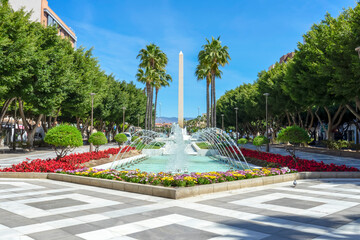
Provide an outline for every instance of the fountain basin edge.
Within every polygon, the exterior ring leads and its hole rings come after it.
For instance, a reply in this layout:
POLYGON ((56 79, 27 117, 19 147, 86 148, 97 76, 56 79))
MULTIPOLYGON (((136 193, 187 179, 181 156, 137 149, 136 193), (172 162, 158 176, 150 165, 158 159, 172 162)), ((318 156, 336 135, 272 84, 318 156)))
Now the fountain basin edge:
POLYGON ((219 192, 266 185, 271 184, 292 181, 296 179, 310 179, 333 178, 360 178, 360 172, 303 172, 272 176, 263 177, 226 182, 211 184, 192 186, 194 187, 169 187, 148 185, 105 179, 55 173, 18 172, 0 172, 0 178, 27 178, 48 179, 86 185, 136 193, 160 197, 172 199, 178 199, 219 192))

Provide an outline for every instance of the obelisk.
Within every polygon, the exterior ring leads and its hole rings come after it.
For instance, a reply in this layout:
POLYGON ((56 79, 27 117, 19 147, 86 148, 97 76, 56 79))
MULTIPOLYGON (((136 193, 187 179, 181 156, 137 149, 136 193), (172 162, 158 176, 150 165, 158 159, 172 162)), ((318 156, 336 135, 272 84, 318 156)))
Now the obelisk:
POLYGON ((180 51, 179 56, 179 79, 178 98, 178 123, 181 128, 185 127, 184 126, 183 119, 183 55, 182 51, 180 51))

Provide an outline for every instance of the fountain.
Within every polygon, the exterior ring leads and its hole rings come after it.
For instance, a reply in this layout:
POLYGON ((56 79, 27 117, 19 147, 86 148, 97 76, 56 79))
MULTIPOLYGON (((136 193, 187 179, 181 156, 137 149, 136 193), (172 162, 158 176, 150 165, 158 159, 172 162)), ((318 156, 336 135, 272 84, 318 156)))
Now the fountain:
POLYGON ((126 169, 133 169, 138 168, 141 170, 153 172, 158 171, 166 171, 179 173, 183 173, 197 171, 226 171, 230 169, 251 169, 234 140, 227 135, 223 130, 216 128, 207 128, 200 131, 190 137, 183 125, 183 55, 180 51, 179 58, 179 74, 178 117, 178 124, 173 124, 172 133, 170 137, 160 137, 160 134, 149 130, 142 130, 133 135, 139 137, 128 146, 131 150, 123 148, 115 157, 112 163, 105 166, 100 166, 97 168, 126 169), (211 147, 208 151, 209 158, 199 155, 199 150, 196 143, 201 141, 211 147), (135 153, 131 151, 136 151, 138 155, 134 156, 128 155, 135 153))

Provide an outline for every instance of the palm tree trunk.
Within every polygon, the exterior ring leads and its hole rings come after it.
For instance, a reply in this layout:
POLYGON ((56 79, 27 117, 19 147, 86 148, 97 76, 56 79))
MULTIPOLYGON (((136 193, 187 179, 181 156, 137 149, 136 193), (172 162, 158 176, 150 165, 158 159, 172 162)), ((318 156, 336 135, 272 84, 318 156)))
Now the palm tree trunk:
POLYGON ((156 117, 157 103, 157 99, 159 88, 155 88, 155 100, 154 113, 155 117, 154 118, 154 130, 155 132, 156 122, 156 117))
POLYGON ((149 130, 152 130, 152 125, 153 109, 153 87, 151 87, 150 90, 151 94, 150 95, 150 99, 149 114, 149 130))
POLYGON ((216 103, 215 88, 215 75, 213 72, 212 77, 212 85, 211 83, 212 87, 213 101, 213 108, 212 113, 213 117, 212 121, 213 119, 213 126, 211 127, 216 127, 216 103))
POLYGON ((149 118, 149 113, 150 97, 150 84, 148 83, 146 83, 147 99, 146 108, 145 123, 145 130, 146 128, 148 131, 149 127, 148 129, 149 125, 148 126, 149 118))
POLYGON ((210 125, 210 121, 209 106, 209 90, 210 80, 209 82, 207 78, 206 96, 206 107, 207 125, 206 125, 209 129, 210 125))

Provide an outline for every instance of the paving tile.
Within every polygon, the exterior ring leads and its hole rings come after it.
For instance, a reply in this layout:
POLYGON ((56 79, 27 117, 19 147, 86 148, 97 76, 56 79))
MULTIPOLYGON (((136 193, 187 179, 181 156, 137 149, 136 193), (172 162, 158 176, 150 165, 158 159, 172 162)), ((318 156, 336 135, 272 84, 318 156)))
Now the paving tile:
POLYGON ((68 198, 62 198, 64 199, 59 199, 47 201, 43 201, 30 203, 27 203, 27 205, 38 208, 43 210, 47 210, 59 208, 74 206, 79 205, 83 205, 88 203, 84 202, 68 198))
MULTIPOLYGON (((55 230, 44 231, 31 234, 28 234, 28 236, 36 240, 54 240, 73 239, 75 240, 74 236, 64 231, 59 229, 55 229, 55 230)), ((76 238, 79 239, 81 238, 76 238)))
POLYGON ((289 198, 285 198, 282 198, 265 202, 263 203, 268 204, 295 208, 304 209, 308 209, 325 204, 321 202, 319 202, 304 200, 289 198))
POLYGON ((147 230, 129 235, 127 236, 132 237, 141 240, 157 239, 158 240, 170 240, 168 239, 177 240, 190 240, 188 239, 204 240, 215 237, 220 236, 220 235, 212 233, 191 228, 183 226, 176 224, 174 224, 149 230, 147 230))
POLYGON ((73 235, 82 234, 80 233, 88 232, 100 229, 102 228, 99 226, 94 225, 90 224, 80 224, 78 225, 68 227, 60 228, 61 230, 73 235))
POLYGON ((313 233, 306 233, 295 230, 291 230, 285 229, 287 230, 283 230, 276 233, 275 236, 289 239, 300 240, 304 240, 311 239, 315 238, 319 236, 319 234, 313 233))

